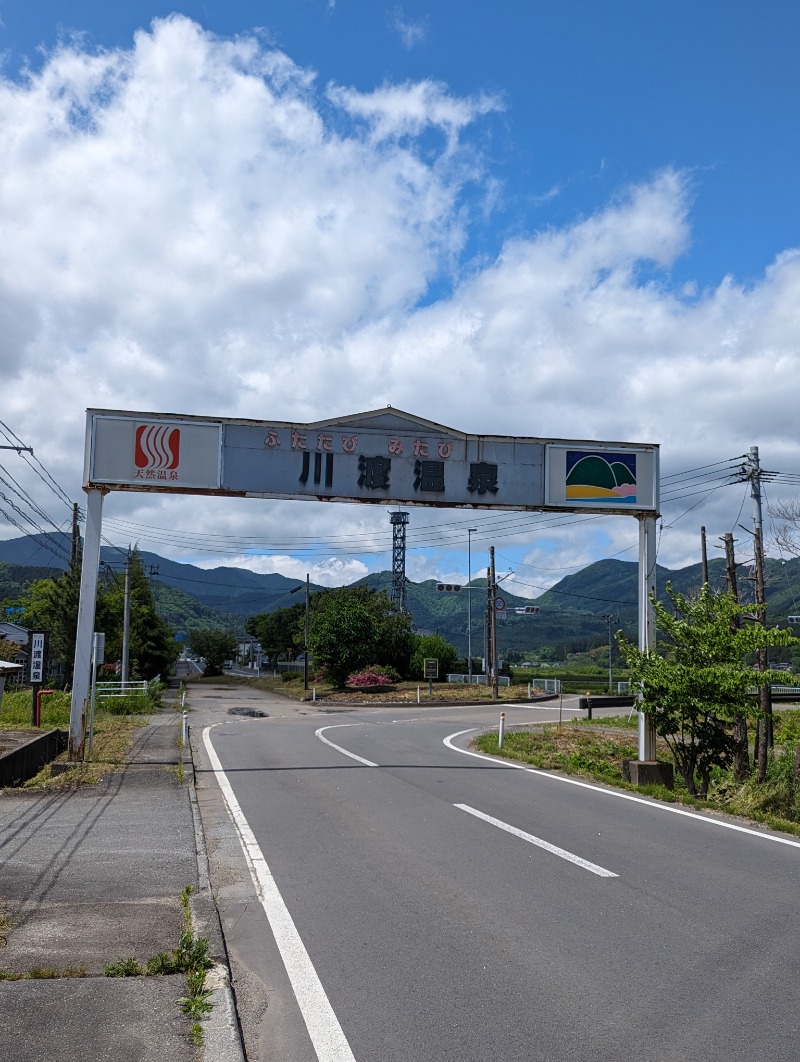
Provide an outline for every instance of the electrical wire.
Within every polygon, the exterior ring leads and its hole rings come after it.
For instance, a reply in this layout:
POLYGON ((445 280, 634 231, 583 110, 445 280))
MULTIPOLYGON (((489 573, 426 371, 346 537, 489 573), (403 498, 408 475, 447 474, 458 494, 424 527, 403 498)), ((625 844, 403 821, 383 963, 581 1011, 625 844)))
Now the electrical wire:
MULTIPOLYGON (((31 469, 53 492, 57 496, 71 508, 73 503, 66 493, 33 452, 31 447, 30 460, 27 454, 19 453, 31 469), (33 466, 31 460, 37 464, 38 469, 33 466)), ((0 430, 9 441, 13 440, 15 445, 26 447, 22 440, 0 419, 0 430)))

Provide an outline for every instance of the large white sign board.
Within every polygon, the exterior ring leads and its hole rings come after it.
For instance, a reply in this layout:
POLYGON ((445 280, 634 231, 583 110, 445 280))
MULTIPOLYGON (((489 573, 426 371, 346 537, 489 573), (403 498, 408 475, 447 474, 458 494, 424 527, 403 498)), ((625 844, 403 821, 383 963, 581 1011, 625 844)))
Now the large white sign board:
POLYGON ((655 513, 658 506, 658 447, 650 444, 471 435, 388 408, 329 421, 306 424, 274 421, 216 420, 186 416, 94 410, 88 412, 85 482, 86 489, 153 491, 406 505, 534 510, 600 511, 619 514, 655 513))

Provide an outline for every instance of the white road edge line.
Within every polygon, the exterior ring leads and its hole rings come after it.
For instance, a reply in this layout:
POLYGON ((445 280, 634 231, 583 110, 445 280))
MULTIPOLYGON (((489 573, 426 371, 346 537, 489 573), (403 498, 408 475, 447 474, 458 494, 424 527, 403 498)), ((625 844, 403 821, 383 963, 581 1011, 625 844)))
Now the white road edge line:
POLYGON ((317 729, 315 733, 319 740, 333 748, 340 753, 357 761, 368 767, 377 767, 377 764, 354 753, 334 743, 322 735, 325 730, 349 726, 364 725, 351 723, 352 724, 338 724, 325 726, 317 729))
POLYGON ((552 774, 540 769, 532 768, 460 748, 453 744, 453 740, 468 733, 483 731, 488 728, 478 727, 456 732, 443 739, 443 744, 454 752, 482 759, 492 763, 496 766, 500 764, 507 767, 521 770, 542 777, 591 790, 600 794, 644 805, 652 810, 666 812, 693 819, 702 823, 750 835, 759 839, 793 847, 800 848, 800 841, 792 840, 705 816, 668 804, 660 803, 620 791, 605 788, 564 776, 552 774))
POLYGON ((598 876, 608 878, 615 878, 619 875, 572 853, 506 823, 465 804, 455 804, 454 806, 523 840, 547 851, 580 867, 598 876))
POLYGON ((209 733, 213 726, 203 729, 203 740, 210 761, 241 844, 259 900, 264 910, 273 934, 319 1062, 355 1062, 354 1056, 301 938, 253 833, 240 807, 210 739, 209 733))

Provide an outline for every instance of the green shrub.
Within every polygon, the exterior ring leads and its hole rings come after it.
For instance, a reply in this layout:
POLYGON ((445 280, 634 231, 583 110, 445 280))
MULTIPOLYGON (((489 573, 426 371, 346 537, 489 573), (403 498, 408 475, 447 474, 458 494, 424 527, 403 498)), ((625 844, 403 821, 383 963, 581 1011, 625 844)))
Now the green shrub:
MULTIPOLYGON (((0 726, 13 727, 29 727, 32 722, 33 695, 30 688, 19 690, 5 691, 0 710, 0 726)), ((66 691, 58 691, 41 697, 41 725, 43 729, 62 728, 69 726, 70 715, 71 694, 66 691)))

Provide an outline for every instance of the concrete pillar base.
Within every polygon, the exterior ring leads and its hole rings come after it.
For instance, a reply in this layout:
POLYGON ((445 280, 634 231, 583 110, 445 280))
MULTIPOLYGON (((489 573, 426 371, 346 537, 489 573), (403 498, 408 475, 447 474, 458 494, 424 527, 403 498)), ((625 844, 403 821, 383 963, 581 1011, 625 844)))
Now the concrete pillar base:
POLYGON ((660 785, 670 789, 674 789, 674 772, 672 764, 659 761, 646 761, 631 759, 622 759, 622 774, 626 780, 637 786, 660 785))

